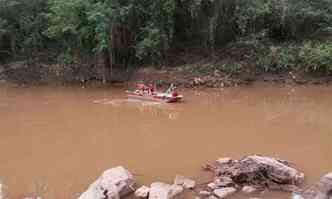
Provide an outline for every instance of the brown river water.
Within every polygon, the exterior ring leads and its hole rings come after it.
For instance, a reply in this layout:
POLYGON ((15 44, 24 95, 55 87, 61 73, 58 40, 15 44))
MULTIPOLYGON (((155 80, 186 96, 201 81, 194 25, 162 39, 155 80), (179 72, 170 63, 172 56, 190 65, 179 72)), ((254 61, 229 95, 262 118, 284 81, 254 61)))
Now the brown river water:
MULTIPOLYGON (((252 86, 232 88, 221 90, 184 90, 185 102, 177 104, 163 104, 125 100, 124 88, 97 88, 63 87, 20 87, 0 85, 0 176, 6 183, 12 199, 29 192, 42 192, 52 199, 75 198, 76 194, 84 190, 105 170, 113 166, 123 165, 133 172, 140 183, 148 184, 154 181, 163 181, 171 183, 177 173, 201 180, 201 166, 208 161, 223 157, 239 158, 249 154, 260 154, 277 157, 291 161, 306 174, 307 184, 317 181, 320 176, 332 170, 332 86, 299 86, 295 87, 266 84, 257 84, 252 86)), ((261 198, 290 198, 285 194, 268 194, 261 198)))

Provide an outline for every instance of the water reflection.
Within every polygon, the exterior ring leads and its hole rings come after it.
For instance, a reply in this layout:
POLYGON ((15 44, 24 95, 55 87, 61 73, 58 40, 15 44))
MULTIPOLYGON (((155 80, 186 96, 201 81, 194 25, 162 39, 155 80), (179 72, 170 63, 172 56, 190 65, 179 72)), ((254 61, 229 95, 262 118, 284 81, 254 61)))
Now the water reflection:
POLYGON ((93 103, 103 105, 109 105, 115 108, 123 109, 123 111, 134 110, 136 110, 143 114, 148 114, 152 116, 161 118, 162 117, 168 118, 170 120, 175 120, 179 118, 180 114, 180 109, 175 107, 177 106, 173 104, 169 104, 158 102, 144 101, 132 99, 120 99, 105 98, 101 99, 98 99, 93 101, 93 103))

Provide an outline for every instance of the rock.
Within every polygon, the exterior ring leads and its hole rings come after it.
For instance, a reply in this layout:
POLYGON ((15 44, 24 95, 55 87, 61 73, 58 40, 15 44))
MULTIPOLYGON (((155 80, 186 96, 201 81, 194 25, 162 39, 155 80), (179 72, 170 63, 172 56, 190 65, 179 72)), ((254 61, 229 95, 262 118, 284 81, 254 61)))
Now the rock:
POLYGON ((277 187, 282 190, 287 191, 291 190, 296 188, 296 185, 302 184, 304 180, 304 174, 294 168, 290 167, 288 163, 284 161, 269 157, 263 156, 253 155, 255 156, 248 156, 238 161, 232 161, 227 163, 221 164, 216 165, 215 173, 218 178, 223 177, 230 177, 236 185, 244 186, 249 184, 264 188, 272 186, 277 187))
POLYGON ((203 196, 207 197, 205 196, 210 196, 211 194, 211 192, 207 191, 203 191, 205 190, 201 191, 200 190, 199 195, 203 196))
POLYGON ((178 185, 171 185, 171 198, 173 198, 179 195, 183 192, 183 187, 178 185))
POLYGON ((235 185, 233 181, 230 177, 221 177, 217 179, 213 182, 215 183, 217 187, 228 187, 233 186, 235 185))
POLYGON ((170 199, 174 198, 183 192, 183 188, 181 186, 177 185, 171 185, 164 183, 158 182, 154 182, 156 183, 152 183, 150 189, 149 199, 170 199))
POLYGON ((319 190, 316 198, 331 198, 332 196, 332 173, 330 173, 322 177, 319 183, 318 188, 319 190))
POLYGON ((152 183, 150 189, 149 199, 169 199, 171 195, 171 190, 170 185, 163 183, 155 182, 157 183, 152 183))
POLYGON ((226 158, 219 158, 217 161, 218 164, 227 164, 233 161, 232 160, 232 159, 228 157, 226 158))
POLYGON ((134 191, 133 187, 135 183, 134 179, 131 173, 123 167, 119 166, 121 167, 118 167, 112 168, 104 172, 94 183, 89 186, 88 190, 81 194, 79 198, 80 199, 106 199, 104 198, 113 199, 117 199, 121 198, 134 191))
POLYGON ((300 195, 295 193, 293 193, 291 197, 291 199, 302 199, 304 198, 300 195))
POLYGON ((294 185, 285 184, 285 185, 282 184, 270 183, 269 188, 271 190, 281 191, 292 192, 300 192, 301 190, 298 186, 294 185))
POLYGON ((0 180, 0 199, 5 199, 5 189, 3 184, 0 180))
POLYGON ((194 85, 200 86, 198 85, 203 85, 207 82, 206 81, 199 77, 195 77, 193 81, 193 85, 196 86, 194 85))
POLYGON ((135 191, 135 196, 141 198, 147 198, 149 194, 150 190, 150 188, 146 186, 143 186, 141 187, 135 191))
POLYGON ((174 181, 174 184, 177 185, 183 186, 183 187, 188 189, 192 189, 194 188, 196 183, 195 182, 195 181, 189 178, 179 175, 177 175, 174 181))
POLYGON ((26 196, 21 199, 43 199, 41 197, 37 196, 26 196))
POLYGON ((302 195, 304 199, 328 199, 332 198, 332 173, 329 173, 321 178, 319 182, 315 185, 311 187, 307 190, 306 189, 302 195))
POLYGON ((210 183, 207 185, 209 189, 210 188, 212 190, 216 189, 218 186, 217 187, 216 183, 212 182, 213 183, 210 183))
POLYGON ((250 186, 245 186, 242 188, 242 192, 249 194, 252 193, 256 192, 258 190, 254 187, 250 186))
POLYGON ((236 189, 232 187, 227 187, 229 188, 222 188, 214 190, 213 194, 214 193, 218 198, 225 198, 235 193, 236 191, 236 189))

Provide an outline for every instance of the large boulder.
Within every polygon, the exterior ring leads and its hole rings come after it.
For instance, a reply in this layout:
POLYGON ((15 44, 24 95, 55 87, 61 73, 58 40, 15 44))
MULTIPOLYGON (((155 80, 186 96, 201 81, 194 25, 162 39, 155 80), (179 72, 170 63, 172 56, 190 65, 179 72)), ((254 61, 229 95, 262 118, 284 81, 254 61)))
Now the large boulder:
POLYGON ((104 172, 94 183, 89 186, 88 190, 81 194, 82 195, 78 198, 81 199, 119 199, 133 192, 134 190, 135 182, 132 174, 127 170, 123 167, 119 166, 121 167, 112 168, 104 172))
POLYGON ((331 199, 332 197, 332 173, 329 173, 321 178, 319 182, 315 185, 306 190, 303 194, 302 193, 304 199, 331 199))
POLYGON ((183 187, 178 185, 170 185, 165 183, 159 182, 154 182, 156 183, 152 183, 150 188, 149 199, 173 199, 180 195, 183 191, 183 187))
POLYGON ((175 179, 174 180, 174 184, 177 185, 183 186, 184 188, 189 189, 193 189, 195 187, 196 183, 194 180, 181 175, 176 175, 175 179))
POLYGON ((248 156, 240 160, 221 159, 223 160, 222 162, 220 158, 215 164, 214 169, 216 173, 216 179, 222 179, 226 177, 231 178, 233 182, 237 185, 241 186, 252 185, 263 188, 277 189, 285 191, 297 191, 298 187, 297 186, 303 183, 304 179, 304 174, 296 169, 290 166, 290 164, 286 161, 264 156, 252 155, 254 156, 248 156))

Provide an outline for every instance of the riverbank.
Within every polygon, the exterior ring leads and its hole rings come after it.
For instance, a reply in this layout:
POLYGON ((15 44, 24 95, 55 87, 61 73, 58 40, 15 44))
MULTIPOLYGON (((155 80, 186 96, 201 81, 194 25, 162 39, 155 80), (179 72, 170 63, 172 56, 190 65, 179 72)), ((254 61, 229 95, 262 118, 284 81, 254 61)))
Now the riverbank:
MULTIPOLYGON (((75 194, 78 199, 102 199, 106 198, 115 199, 131 198, 162 199, 215 199, 238 198, 275 198, 266 193, 278 191, 287 192, 284 197, 295 199, 329 199, 332 195, 332 173, 327 174, 322 177, 319 182, 314 185, 304 187, 304 173, 296 169, 293 163, 283 160, 265 156, 255 155, 243 157, 239 160, 235 160, 230 158, 220 158, 205 165, 201 168, 207 172, 213 173, 210 178, 202 183, 202 179, 195 179, 177 174, 172 184, 158 181, 152 183, 149 187, 138 182, 135 175, 122 166, 114 167, 103 172, 84 192, 75 194)), ((41 184, 41 189, 33 193, 23 195, 18 199, 49 199, 47 193, 49 189, 46 184, 41 184)), ((4 183, 0 181, 0 199, 11 199, 7 188, 4 183)))
POLYGON ((130 80, 132 82, 139 81, 152 82, 156 82, 162 85, 168 85, 172 83, 187 88, 218 88, 231 87, 243 85, 249 85, 255 82, 265 82, 292 85, 309 85, 330 84, 332 81, 332 76, 315 76, 304 73, 287 72, 278 74, 267 73, 255 74, 251 75, 247 73, 232 75, 224 73, 212 66, 199 66, 195 65, 193 66, 182 66, 174 68, 156 69, 152 67, 137 70, 132 76, 130 80))
MULTIPOLYGON (((231 87, 243 85, 249 85, 255 82, 267 82, 275 84, 300 85, 312 85, 331 84, 332 80, 332 75, 315 75, 303 72, 285 72, 276 74, 272 73, 252 73, 242 72, 244 73, 231 74, 223 72, 215 64, 209 63, 195 63, 197 64, 184 65, 173 67, 169 67, 157 68, 152 66, 140 68, 129 71, 117 70, 113 71, 114 75, 111 84, 129 84, 137 82, 145 82, 154 83, 160 86, 167 86, 172 83, 176 84, 178 87, 189 88, 218 88, 231 87)), ((84 86, 84 85, 103 84, 101 80, 102 75, 97 69, 85 70, 70 68, 64 69, 54 65, 42 65, 34 67, 27 67, 24 62, 17 62, 3 66, 0 65, 0 81, 3 83, 7 82, 22 85, 73 85, 78 84, 84 86)))
MULTIPOLYGON (((332 42, 326 42, 280 43, 276 43, 269 41, 256 39, 239 40, 217 49, 212 52, 204 49, 191 49, 171 51, 165 63, 161 64, 150 65, 143 62, 139 64, 125 65, 115 65, 110 69, 109 82, 124 83, 142 81, 151 82, 161 85, 167 85, 173 83, 186 88, 202 87, 215 88, 230 87, 250 84, 254 82, 270 82, 282 84, 291 84, 295 85, 302 84, 330 84, 332 81, 331 56, 332 50, 332 42)), ((106 74, 104 66, 100 60, 88 60, 88 62, 58 63, 45 61, 46 52, 36 57, 34 63, 28 63, 28 61, 15 61, 0 65, 0 80, 5 81, 14 82, 20 84, 87 84, 90 82, 97 82, 102 83, 106 74)))

